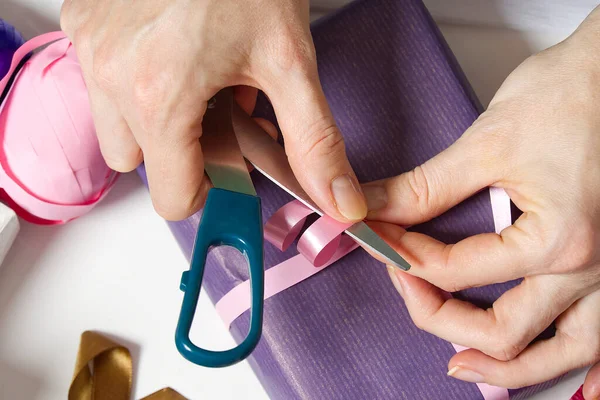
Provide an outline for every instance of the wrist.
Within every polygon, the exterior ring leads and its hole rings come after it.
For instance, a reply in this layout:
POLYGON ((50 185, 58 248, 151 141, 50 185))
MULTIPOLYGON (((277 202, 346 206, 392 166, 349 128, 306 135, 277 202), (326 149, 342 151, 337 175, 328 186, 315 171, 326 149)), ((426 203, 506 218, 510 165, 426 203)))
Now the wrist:
POLYGON ((585 89, 590 89, 594 94, 599 91, 593 87, 600 89, 600 6, 597 6, 586 18, 572 34, 563 41, 540 53, 546 54, 553 63, 562 65, 561 69, 563 73, 569 74, 578 81, 582 83, 585 89))
POLYGON ((600 72, 600 6, 597 6, 571 35, 564 42, 579 54, 587 59, 591 65, 596 67, 600 72))

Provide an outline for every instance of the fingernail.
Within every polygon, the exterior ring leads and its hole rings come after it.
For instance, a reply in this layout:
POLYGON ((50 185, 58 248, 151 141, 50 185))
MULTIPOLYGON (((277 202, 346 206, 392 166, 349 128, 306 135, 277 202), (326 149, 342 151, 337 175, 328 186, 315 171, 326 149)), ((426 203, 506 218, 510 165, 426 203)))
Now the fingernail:
POLYGON ((385 207, 388 203, 388 199, 387 192, 383 186, 377 185, 365 185, 361 187, 366 200, 368 209, 369 212, 379 210, 385 207))
POLYGON ((339 212, 346 218, 352 221, 356 221, 364 219, 367 213, 366 204, 363 196, 359 187, 348 174, 337 177, 331 184, 331 190, 339 212))
POLYGON ((388 265, 387 267, 388 273, 393 284, 393 285, 400 295, 400 296, 404 297, 404 291, 402 286, 397 276, 396 275, 396 268, 388 265))
POLYGON ((448 371, 447 375, 463 381, 474 383, 484 383, 485 381, 484 377, 480 374, 474 371, 458 366, 456 366, 448 371))

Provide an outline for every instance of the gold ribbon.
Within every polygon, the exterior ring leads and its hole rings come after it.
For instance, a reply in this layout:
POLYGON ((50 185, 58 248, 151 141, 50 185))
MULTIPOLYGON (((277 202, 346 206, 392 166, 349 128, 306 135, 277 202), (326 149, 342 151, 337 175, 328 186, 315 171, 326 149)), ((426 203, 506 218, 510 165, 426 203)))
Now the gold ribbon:
MULTIPOLYGON (((81 336, 74 374, 69 391, 68 400, 130 400, 131 391, 133 372, 131 355, 127 348, 112 341, 104 336, 94 332, 86 331, 81 336)), ((142 399, 143 400, 187 400, 182 395, 170 388, 164 388, 142 399)))

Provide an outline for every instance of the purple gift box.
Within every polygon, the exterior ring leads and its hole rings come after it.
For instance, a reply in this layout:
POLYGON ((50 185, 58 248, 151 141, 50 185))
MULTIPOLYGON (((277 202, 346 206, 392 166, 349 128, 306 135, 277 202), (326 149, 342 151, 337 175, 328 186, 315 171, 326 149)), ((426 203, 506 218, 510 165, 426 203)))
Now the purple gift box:
MULTIPOLYGON (((358 249, 319 273, 265 301, 263 335, 249 362, 272 399, 485 399, 478 386, 447 377, 447 362, 457 352, 452 345, 416 328, 388 276, 385 266, 358 249)), ((477 117, 481 108, 455 59, 421 0, 362 0, 353 3, 314 24, 312 30, 317 53, 321 82, 336 120, 345 138, 348 156, 361 183, 396 175, 414 168, 446 148, 461 136, 477 117)), ((478 233, 495 231, 489 191, 483 191, 432 221, 413 228, 449 244, 478 233)), ((246 261, 236 251, 219 248, 209 254, 203 287, 214 303, 248 277, 246 261)), ((253 179, 262 202, 264 222, 277 210, 293 198, 254 170, 253 179)), ((199 213, 184 221, 168 224, 189 260, 200 217, 199 213)), ((463 291, 455 296, 487 307, 516 282, 463 291)), ((266 242, 265 247, 265 269, 272 267, 298 254, 294 246, 283 253, 266 242)), ((231 333, 239 343, 248 332, 249 316, 247 311, 232 324, 231 333)), ((522 399, 555 383, 549 382, 543 385, 508 391, 511 399, 522 399)), ((260 96, 255 114, 276 122, 273 111, 264 96, 260 96)), ((137 169, 145 181, 144 169, 137 169)))

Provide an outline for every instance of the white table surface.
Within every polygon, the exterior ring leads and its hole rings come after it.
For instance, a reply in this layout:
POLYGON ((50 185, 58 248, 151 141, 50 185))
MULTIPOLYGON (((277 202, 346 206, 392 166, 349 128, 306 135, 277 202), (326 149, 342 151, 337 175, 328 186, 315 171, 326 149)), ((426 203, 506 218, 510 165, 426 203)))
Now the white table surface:
MULTIPOLYGON (((171 386, 190 399, 267 399, 266 394, 246 362, 224 369, 208 369, 195 366, 183 360, 174 348, 173 335, 182 297, 178 288, 181 273, 188 265, 166 225, 154 212, 147 192, 136 174, 124 175, 106 200, 87 216, 64 226, 42 227, 23 223, 21 232, 0 270, 0 399, 52 400, 65 398, 71 380, 80 334, 85 330, 94 330, 113 336, 131 349, 134 359, 134 398, 140 398, 166 386, 171 386)), ((487 104, 507 74, 527 56, 565 37, 558 31, 535 32, 443 24, 442 29, 481 100, 487 104)), ((29 35, 56 28, 60 0, 0 0, 0 16, 11 20, 29 35)), ((207 297, 202 295, 199 305, 203 326, 195 332, 200 344, 218 349, 230 348, 234 343, 220 321, 207 297)), ((575 373, 556 387, 531 399, 569 399, 583 381, 583 371, 575 373)))

